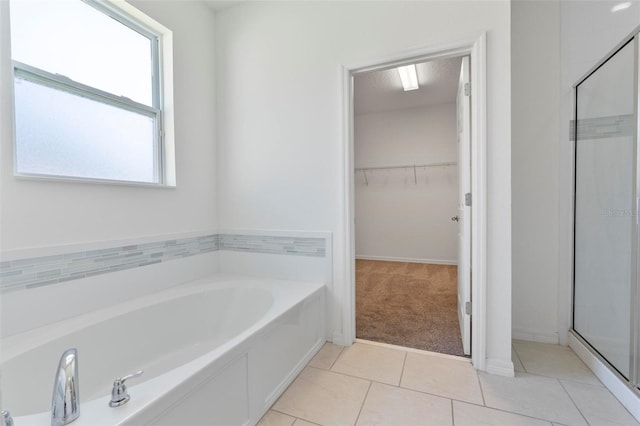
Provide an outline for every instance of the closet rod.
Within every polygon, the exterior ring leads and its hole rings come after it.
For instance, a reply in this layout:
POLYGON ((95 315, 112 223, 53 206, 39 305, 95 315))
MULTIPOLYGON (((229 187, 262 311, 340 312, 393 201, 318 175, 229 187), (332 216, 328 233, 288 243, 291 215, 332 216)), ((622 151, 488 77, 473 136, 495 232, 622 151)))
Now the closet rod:
POLYGON ((384 170, 387 169, 393 169, 420 168, 431 167, 450 166, 457 165, 457 162, 443 162, 439 163, 435 163, 416 165, 410 165, 390 166, 368 167, 355 168, 355 171, 384 170))

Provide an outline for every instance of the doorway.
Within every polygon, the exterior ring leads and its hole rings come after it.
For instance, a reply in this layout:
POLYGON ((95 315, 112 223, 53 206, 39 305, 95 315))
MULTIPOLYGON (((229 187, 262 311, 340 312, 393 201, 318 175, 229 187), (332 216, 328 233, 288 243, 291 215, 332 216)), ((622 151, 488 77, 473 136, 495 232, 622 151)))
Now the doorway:
MULTIPOLYGON (((473 208, 470 212, 470 221, 473 225, 471 229, 470 252, 474 263, 469 265, 469 276, 473 276, 473 287, 470 294, 470 303, 465 304, 466 312, 470 312, 473 317, 473 327, 468 331, 471 337, 470 348, 472 363, 476 369, 483 370, 487 369, 486 347, 486 279, 487 275, 486 242, 487 213, 486 196, 487 191, 486 180, 486 34, 482 33, 474 38, 407 51, 355 66, 343 66, 343 105, 344 129, 343 140, 344 166, 343 173, 344 203, 342 213, 344 227, 343 258, 345 275, 346 291, 337 293, 334 303, 335 317, 341 324, 340 328, 333 332, 332 341, 337 342, 352 343, 356 340, 355 307, 355 181, 354 142, 353 138, 354 118, 353 80, 356 75, 364 72, 394 68, 402 65, 452 57, 469 56, 470 68, 470 77, 473 83, 470 88, 470 157, 471 168, 470 183, 473 208)), ((492 370, 502 369, 502 366, 492 366, 492 370)))
POLYGON ((412 63, 398 67, 360 73, 354 76, 355 247, 356 295, 356 338, 459 356, 470 355, 470 314, 464 309, 470 300, 470 276, 466 272, 470 263, 470 206, 465 206, 464 195, 470 191, 469 133, 470 129, 469 56, 458 56, 412 63))

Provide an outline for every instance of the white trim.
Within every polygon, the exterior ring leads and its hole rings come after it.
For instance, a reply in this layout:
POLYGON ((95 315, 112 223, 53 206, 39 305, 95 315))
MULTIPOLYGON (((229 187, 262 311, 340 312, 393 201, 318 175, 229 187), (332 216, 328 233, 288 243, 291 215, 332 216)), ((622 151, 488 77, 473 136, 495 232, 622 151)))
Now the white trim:
POLYGON ((504 359, 488 358, 486 361, 486 372, 492 374, 509 377, 514 377, 515 375, 513 363, 504 359))
MULTIPOLYGON (((473 274, 472 297, 473 324, 472 331, 472 363, 477 370, 487 369, 486 350, 486 229, 487 206, 486 202, 487 186, 486 147, 487 143, 486 132, 486 33, 482 32, 477 37, 400 52, 381 58, 373 58, 365 63, 346 66, 342 66, 342 116, 343 120, 342 139, 343 170, 341 178, 343 191, 342 220, 344 254, 344 276, 339 278, 344 282, 342 294, 336 293, 336 306, 340 306, 340 311, 334 313, 340 320, 341 330, 334 330, 332 336, 343 335, 339 343, 350 345, 355 341, 355 268, 354 183, 353 104, 353 74, 399 66, 419 61, 471 55, 472 130, 471 162, 472 189, 474 204, 471 215, 474 226, 472 230, 472 244, 473 274)), ((501 361, 499 366, 495 361, 492 368, 498 374, 513 372, 513 365, 506 365, 507 361, 501 361)))
POLYGON ((329 331, 329 334, 330 340, 328 340, 337 345, 346 346, 350 344, 340 343, 346 341, 344 340, 344 336, 342 333, 334 331, 331 335, 331 331, 329 331))
POLYGON ((568 334, 568 342, 569 346, 577 355, 592 371, 596 376, 626 409, 640 422, 640 396, 636 393, 624 382, 603 362, 595 355, 570 331, 568 334))
POLYGON ((429 259, 408 258, 398 257, 375 256, 365 255, 360 255, 356 254, 354 259, 361 260, 388 261, 393 262, 402 262, 413 263, 428 264, 451 265, 456 265, 458 264, 457 260, 429 259))
POLYGON ((161 119, 161 142, 163 169, 162 184, 167 187, 177 187, 175 144, 174 84, 173 61, 173 32, 168 28, 124 0, 98 0, 103 6, 112 10, 121 15, 132 17, 151 31, 156 33, 158 38, 158 64, 161 72, 158 77, 159 91, 159 101, 162 106, 161 119))
POLYGON ((358 67, 351 67, 341 66, 342 98, 342 147, 341 151, 343 167, 342 182, 343 189, 342 222, 342 229, 344 253, 344 275, 341 280, 343 293, 335 292, 336 299, 334 316, 339 318, 340 328, 332 332, 333 342, 342 345, 350 345, 354 343, 356 338, 355 323, 355 196, 355 189, 354 185, 355 177, 354 145, 353 140, 354 135, 353 128, 353 78, 351 72, 358 67))
MULTIPOLYGON (((483 32, 471 45, 471 105, 472 126, 471 133, 471 160, 472 166, 471 181, 471 190, 475 204, 472 208, 472 241, 471 252, 473 268, 472 273, 472 361, 476 369, 483 370, 488 369, 486 355, 486 294, 487 264, 486 251, 487 205, 486 201, 487 187, 486 149, 487 145, 486 113, 487 79, 486 69, 487 65, 486 52, 486 33, 483 32)), ((510 369, 513 373, 513 363, 510 369)))
POLYGON ((516 328, 512 328, 512 339, 515 339, 542 343, 559 344, 559 334, 556 332, 545 332, 537 330, 530 329, 516 328))

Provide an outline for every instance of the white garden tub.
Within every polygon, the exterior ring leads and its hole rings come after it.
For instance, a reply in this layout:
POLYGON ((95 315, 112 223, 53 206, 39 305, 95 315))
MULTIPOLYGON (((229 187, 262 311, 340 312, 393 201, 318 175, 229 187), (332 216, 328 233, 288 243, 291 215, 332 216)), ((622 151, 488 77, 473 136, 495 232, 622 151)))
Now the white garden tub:
POLYGON ((78 348, 80 416, 72 425, 158 424, 163 425, 230 425, 255 424, 326 340, 324 284, 255 279, 227 279, 222 281, 212 278, 176 287, 159 293, 4 339, 2 343, 2 408, 11 412, 16 426, 49 425, 53 383, 59 358, 66 348, 78 348), (130 401, 121 407, 109 408, 111 386, 115 378, 143 369, 143 375, 128 382, 130 401))

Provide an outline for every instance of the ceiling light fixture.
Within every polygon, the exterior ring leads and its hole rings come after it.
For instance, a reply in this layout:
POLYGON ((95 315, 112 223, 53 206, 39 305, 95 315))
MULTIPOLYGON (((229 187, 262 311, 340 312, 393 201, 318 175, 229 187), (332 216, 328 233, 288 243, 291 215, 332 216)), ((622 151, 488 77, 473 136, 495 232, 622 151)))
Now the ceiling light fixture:
POLYGON ((624 2, 622 3, 616 4, 616 5, 612 7, 611 12, 613 13, 630 8, 632 4, 631 2, 624 2))
POLYGON ((416 67, 414 64, 405 66, 399 67, 397 69, 402 82, 403 87, 404 91, 416 90, 419 89, 416 67))

